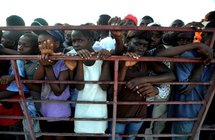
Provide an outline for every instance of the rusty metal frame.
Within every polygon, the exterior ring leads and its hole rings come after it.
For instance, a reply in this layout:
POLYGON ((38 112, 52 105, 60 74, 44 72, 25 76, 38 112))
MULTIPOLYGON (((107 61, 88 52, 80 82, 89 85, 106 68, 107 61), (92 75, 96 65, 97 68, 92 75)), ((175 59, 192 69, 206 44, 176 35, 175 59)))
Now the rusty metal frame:
MULTIPOLYGON (((24 118, 26 118, 30 134, 32 140, 36 140, 36 137, 32 127, 31 119, 43 120, 50 119, 47 117, 37 117, 31 118, 28 113, 28 109, 26 105, 27 100, 24 96, 24 93, 21 84, 24 83, 86 83, 106 83, 114 85, 114 96, 113 101, 99 102, 84 102, 87 103, 99 103, 104 104, 104 103, 113 105, 113 118, 103 119, 85 119, 86 120, 96 120, 94 121, 103 120, 112 121, 112 134, 105 134, 101 135, 91 134, 85 134, 85 136, 93 137, 94 136, 110 137, 111 136, 113 140, 115 139, 115 136, 130 137, 128 136, 145 137, 171 137, 190 136, 190 140, 193 140, 198 131, 205 130, 213 130, 210 128, 201 129, 204 120, 210 105, 215 93, 215 81, 205 82, 167 82, 172 85, 183 84, 193 84, 200 85, 198 84, 206 85, 210 85, 210 89, 207 91, 208 93, 204 101, 177 102, 179 101, 165 102, 160 101, 158 102, 117 102, 117 92, 118 84, 124 84, 124 82, 118 82, 118 65, 119 61, 133 60, 134 59, 123 56, 113 56, 104 60, 110 61, 114 61, 114 81, 104 81, 106 82, 92 81, 81 82, 73 81, 60 81, 28 80, 21 80, 20 76, 19 76, 16 64, 16 59, 33 60, 38 60, 40 56, 36 56, 28 55, 30 56, 12 55, 11 56, 5 55, 1 55, 0 60, 11 60, 12 65, 15 76, 16 81, 18 84, 19 90, 20 100, 11 100, 14 101, 19 101, 24 105, 24 118), (132 118, 124 119, 120 118, 116 118, 117 104, 128 104, 132 105, 139 104, 199 104, 203 104, 200 112, 197 118, 151 118, 132 118), (156 134, 148 135, 144 134, 130 135, 119 135, 115 134, 115 129, 116 121, 183 121, 188 120, 195 121, 195 124, 192 133, 186 134, 162 134, 154 135, 156 134)), ((49 29, 70 30, 76 29, 93 30, 149 30, 161 31, 159 30, 168 31, 180 31, 184 32, 191 31, 197 31, 192 28, 180 28, 158 27, 136 27, 114 26, 54 26, 32 27, 0 27, 1 30, 45 30, 49 29)), ((137 61, 147 61, 170 62, 189 62, 198 63, 203 61, 197 58, 195 59, 171 58, 163 57, 142 57, 137 61)), ((59 56, 51 56, 50 59, 57 60, 84 60, 77 57, 59 56)), ((50 135, 55 136, 59 135, 66 136, 83 136, 83 134, 67 133, 42 133, 42 135, 50 135)), ((209 32, 213 32, 213 41, 215 41, 215 29, 205 29, 199 31, 209 32)), ((57 118, 59 119, 69 121, 79 120, 83 120, 83 119, 73 118, 57 118)), ((3 116, 3 118, 17 118, 22 119, 23 117, 17 116, 3 116)), ((6 132, 2 132, 8 134, 24 134, 26 133, 6 132)), ((43 101, 33 100, 28 100, 35 102, 50 102, 47 100, 43 101)), ((75 102, 69 101, 65 101, 72 103, 79 103, 79 101, 75 102)), ((92 58, 88 60, 95 60, 98 58, 92 58)), ((215 64, 215 59, 211 62, 215 64)), ((9 101, 5 99, 1 101, 9 101)), ((212 48, 213 44, 210 45, 212 48)))

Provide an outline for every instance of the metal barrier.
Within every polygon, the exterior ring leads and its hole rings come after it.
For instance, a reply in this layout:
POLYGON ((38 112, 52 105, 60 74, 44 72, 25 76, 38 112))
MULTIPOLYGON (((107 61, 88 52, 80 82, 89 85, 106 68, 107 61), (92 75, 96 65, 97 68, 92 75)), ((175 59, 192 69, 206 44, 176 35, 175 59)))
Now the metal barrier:
MULTIPOLYGON (((125 84, 125 82, 118 82, 118 71, 119 61, 133 60, 140 61, 145 61, 152 62, 150 61, 163 62, 189 62, 198 63, 203 61, 197 58, 195 59, 172 58, 164 57, 142 57, 137 60, 137 59, 130 58, 125 56, 112 56, 104 60, 107 61, 114 61, 114 74, 113 81, 82 81, 84 82, 76 81, 58 81, 36 80, 21 80, 17 69, 16 60, 20 59, 27 60, 38 60, 40 56, 34 55, 9 55, 1 55, 0 60, 10 60, 12 65, 15 76, 16 81, 18 85, 19 90, 20 100, 14 100, 5 99, 0 101, 6 101, 19 102, 23 104, 24 108, 24 117, 14 116, 0 116, 0 118, 12 118, 21 119, 26 118, 28 127, 29 129, 29 133, 23 132, 24 133, 16 132, 0 132, 6 134, 16 134, 21 135, 26 134, 30 135, 32 140, 36 140, 36 136, 33 130, 31 120, 42 120, 51 119, 68 121, 81 120, 92 120, 97 121, 101 120, 112 121, 112 134, 87 134, 65 133, 46 133, 42 132, 41 135, 60 136, 85 136, 94 137, 98 136, 105 137, 110 137, 114 140, 116 136, 129 137, 133 136, 138 137, 171 137, 190 136, 190 140, 193 140, 197 132, 204 130, 215 130, 215 129, 202 128, 203 122, 213 98, 215 93, 215 85, 214 81, 206 82, 169 82, 166 84, 174 85, 183 84, 206 85, 210 85, 210 89, 206 92, 208 93, 204 101, 196 101, 184 102, 172 101, 168 102, 164 101, 148 102, 117 102, 117 96, 118 84, 125 84), (36 100, 28 100, 25 98, 21 83, 30 83, 34 84, 41 83, 57 83, 72 84, 76 83, 79 84, 83 83, 114 84, 114 92, 113 101, 99 102, 84 102, 79 101, 73 102, 74 101, 36 100), (92 119, 70 118, 56 118, 40 117, 36 117, 32 118, 28 113, 28 109, 26 105, 26 101, 39 102, 58 102, 81 103, 106 104, 113 105, 113 118, 103 119, 92 119), (203 105, 199 114, 197 118, 127 118, 125 119, 116 117, 117 109, 117 104, 128 104, 132 105, 139 104, 201 104, 203 105), (148 135, 144 134, 128 135, 119 135, 115 134, 116 121, 195 121, 195 124, 192 133, 186 134, 157 134, 148 135)), ((61 30, 78 29, 85 29, 96 30, 100 29, 105 30, 148 30, 183 31, 194 31, 193 29, 187 28, 179 29, 163 27, 131 27, 97 26, 88 26, 84 27, 80 26, 58 26, 48 27, 44 26, 44 27, 0 27, 0 29, 5 30, 34 30, 57 29, 61 30)), ((78 57, 68 56, 51 56, 50 59, 55 60, 85 60, 78 57)), ((215 29, 208 29, 204 32, 215 32, 215 29)), ((87 60, 97 60, 97 58, 91 58, 87 60)), ((213 42, 215 39, 215 33, 213 36, 213 42)), ((211 61, 214 63, 215 59, 211 61)), ((210 45, 213 46, 213 44, 210 45)))

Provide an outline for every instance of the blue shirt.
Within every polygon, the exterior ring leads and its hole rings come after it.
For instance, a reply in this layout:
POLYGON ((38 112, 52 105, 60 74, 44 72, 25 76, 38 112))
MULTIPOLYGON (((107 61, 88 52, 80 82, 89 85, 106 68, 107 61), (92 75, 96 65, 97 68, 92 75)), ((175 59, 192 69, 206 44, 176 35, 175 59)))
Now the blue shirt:
MULTIPOLYGON (((172 94, 172 100, 175 101, 200 101, 204 100, 207 90, 209 86, 203 85, 198 85, 193 88, 191 92, 186 95, 180 94, 180 92, 184 90, 188 85, 178 85, 174 90, 172 94)), ((179 104, 177 105, 170 105, 170 115, 173 117, 197 117, 198 114, 202 105, 200 104, 186 104, 188 105, 183 104, 179 104)), ((176 71, 176 75, 179 82, 189 82, 189 78, 194 71, 195 65, 198 63, 176 63, 175 65, 176 71)), ((200 76, 199 81, 200 82, 209 82, 211 78, 215 66, 214 64, 210 64, 210 65, 204 68, 200 76)), ((199 56, 196 52, 192 51, 188 51, 179 56, 182 58, 198 58, 199 56)))
MULTIPOLYGON (((18 60, 16 61, 19 75, 24 78, 25 77, 26 77, 25 71, 24 68, 24 60, 18 60)), ((16 81, 12 81, 14 82, 11 82, 7 88, 8 91, 16 92, 20 92, 19 91, 16 81)), ((23 91, 25 92, 29 92, 28 88, 23 84, 22 85, 23 91)), ((12 69, 12 67, 10 67, 9 71, 9 75, 14 75, 14 73, 12 69)))

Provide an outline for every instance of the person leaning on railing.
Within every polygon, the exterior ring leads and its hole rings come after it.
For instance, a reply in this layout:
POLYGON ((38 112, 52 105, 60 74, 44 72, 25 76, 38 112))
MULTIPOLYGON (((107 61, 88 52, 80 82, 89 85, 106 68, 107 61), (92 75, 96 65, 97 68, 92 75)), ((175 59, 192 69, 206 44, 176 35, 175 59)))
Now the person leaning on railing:
MULTIPOLYGON (((214 72, 215 65, 209 63, 213 58, 213 49, 209 47, 212 37, 210 34, 206 33, 205 40, 203 40, 203 43, 199 42, 194 42, 193 44, 194 33, 190 32, 184 32, 178 34, 177 38, 177 42, 178 46, 168 48, 157 53, 156 56, 163 56, 168 57, 177 56, 180 58, 199 58, 199 57, 203 59, 202 63, 175 63, 175 72, 178 82, 209 82, 214 72)), ((176 85, 172 91, 170 101, 203 101, 207 90, 209 86, 199 85, 176 85)), ((175 105, 169 105, 170 109, 167 116, 173 117, 180 118, 184 117, 193 118, 197 117, 200 110, 201 106, 200 104, 179 104, 175 105)), ((192 121, 176 121, 172 123, 171 133, 175 134, 183 134, 190 133, 192 130, 194 122, 192 121)), ((172 140, 188 140, 188 137, 184 136, 185 137, 173 137, 172 140)), ((188 27, 192 26, 199 25, 199 23, 193 22, 187 25, 188 27)), ((195 140, 199 139, 198 135, 197 133, 195 140)))
MULTIPOLYGON (((163 63, 156 63, 136 61, 133 60, 131 61, 120 62, 119 67, 119 81, 126 81, 126 85, 118 85, 118 101, 146 101, 146 97, 150 97, 158 95, 158 90, 155 86, 155 83, 160 82, 164 82, 171 81, 175 80, 175 77, 171 70, 166 67, 163 63), (151 75, 152 70, 156 75, 151 75)), ((124 49, 124 55, 137 59, 142 56, 146 56, 146 51, 149 47, 149 43, 151 38, 151 34, 147 31, 136 31, 131 35, 127 37, 127 45, 124 49)), ((117 118, 145 118, 147 113, 147 105, 140 104, 136 105, 117 105, 117 118)), ((144 123, 143 121, 137 121, 133 122, 116 122, 116 134, 137 134, 139 130, 144 123)), ((108 130, 112 133, 112 126, 110 125, 108 130)), ((114 139, 120 140, 123 138, 117 137, 114 139)), ((130 137, 126 139, 135 139, 135 137, 130 137)))
MULTIPOLYGON (((36 35, 32 33, 24 33, 26 34, 22 35, 19 39, 16 53, 22 55, 31 55, 38 54, 37 35, 36 35)), ((2 84, 6 84, 8 85, 6 89, 0 93, 0 99, 20 99, 19 90, 19 89, 16 82, 15 81, 15 76, 11 66, 9 72, 9 75, 4 75, 0 77, 0 83, 2 84)), ((22 116, 23 114, 21 108, 23 106, 22 102, 21 104, 17 102, 11 102, 7 101, 9 102, 1 102, 0 109, 0 115, 17 116, 22 116)), ((26 123, 22 125, 22 120, 18 119, 10 119, 6 118, 8 119, 0 119, 0 130, 7 131, 22 131, 27 129, 29 130, 26 123)), ((37 64, 32 61, 22 60, 17 60, 16 62, 19 76, 24 79, 29 79, 27 78, 32 77, 33 71, 34 69, 35 71, 35 67, 37 64), (29 70, 30 68, 33 68, 30 73, 29 70)), ((23 135, 8 135, 2 134, 1 137, 2 140, 11 139, 16 139, 20 140, 23 139, 23 135)), ((30 97, 30 90, 27 86, 26 84, 22 84, 22 88, 24 93, 26 97, 30 97)), ((37 113, 35 109, 34 108, 34 112, 31 110, 29 110, 31 116, 35 117, 37 113)), ((40 130, 39 125, 36 130, 40 130)))

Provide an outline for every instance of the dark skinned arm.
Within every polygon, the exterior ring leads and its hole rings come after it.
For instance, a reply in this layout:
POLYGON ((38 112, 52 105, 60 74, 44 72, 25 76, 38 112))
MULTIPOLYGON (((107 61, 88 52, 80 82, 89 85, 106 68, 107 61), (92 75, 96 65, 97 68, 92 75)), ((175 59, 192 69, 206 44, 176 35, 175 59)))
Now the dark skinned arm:
POLYGON ((206 64, 208 64, 213 58, 213 49, 207 46, 206 44, 202 43, 189 43, 191 44, 177 46, 175 47, 168 48, 156 53, 156 56, 169 57, 177 56, 185 52, 185 51, 196 50, 201 56, 204 61, 202 61, 206 64))
MULTIPOLYGON (((52 66, 46 66, 45 68, 46 76, 49 78, 47 79, 53 81, 55 80, 64 81, 69 79, 69 70, 65 70, 60 72, 59 77, 60 78, 55 77, 54 73, 53 68, 52 66)), ((56 96, 60 96, 65 89, 66 88, 66 84, 52 83, 50 83, 50 86, 52 90, 56 96)))
MULTIPOLYGON (((205 66, 201 64, 197 65, 196 65, 192 72, 192 73, 189 78, 189 82, 198 82, 200 79, 201 74, 204 69, 205 66)), ((186 94, 184 95, 191 93, 192 89, 196 86, 198 85, 190 85, 192 84, 188 85, 182 92, 179 93, 184 94, 186 94)))
MULTIPOLYGON (((33 80, 44 80, 45 78, 45 65, 44 67, 41 63, 35 72, 33 78, 33 80)), ((43 84, 27 84, 27 85, 29 88, 30 89, 39 93, 41 93, 41 85, 43 84)))
MULTIPOLYGON (((84 81, 84 76, 83 65, 83 61, 78 61, 76 72, 76 74, 74 78, 75 81, 84 81)), ((76 87, 78 90, 82 90, 84 88, 84 84, 77 84, 76 87)))
POLYGON ((124 44, 122 38, 122 36, 116 36, 114 37, 116 42, 115 46, 116 44, 115 51, 112 51, 112 54, 118 55, 122 55, 124 51, 125 47, 124 49, 124 44))
POLYGON ((165 82, 174 81, 176 78, 172 71, 166 67, 163 63, 157 62, 153 62, 155 63, 150 62, 150 65, 148 62, 149 67, 156 73, 156 75, 146 76, 142 77, 134 78, 127 83, 127 87, 134 91, 136 91, 136 86, 138 86, 145 83, 158 83, 165 82))
POLYGON ((0 52, 1 54, 12 55, 18 55, 18 52, 16 50, 2 47, 2 49, 0 46, 0 52))
MULTIPOLYGON (((121 82, 125 80, 127 69, 128 71, 128 67, 125 66, 125 62, 121 62, 120 65, 122 67, 119 67, 119 71, 118 80, 119 81, 121 82)), ((119 84, 118 89, 118 91, 120 91, 122 87, 122 84, 119 84)))
MULTIPOLYGON (((110 70, 110 64, 109 63, 111 62, 107 61, 103 61, 102 70, 101 75, 99 81, 110 81, 111 79, 111 78, 110 75, 111 77, 110 70)), ((107 90, 109 86, 108 84, 102 84, 100 85, 103 90, 107 90)))

